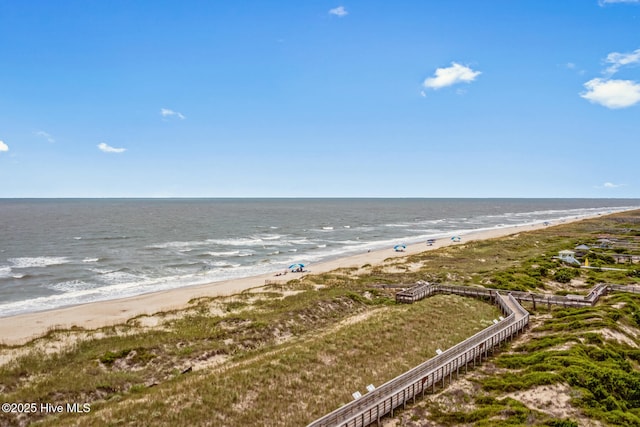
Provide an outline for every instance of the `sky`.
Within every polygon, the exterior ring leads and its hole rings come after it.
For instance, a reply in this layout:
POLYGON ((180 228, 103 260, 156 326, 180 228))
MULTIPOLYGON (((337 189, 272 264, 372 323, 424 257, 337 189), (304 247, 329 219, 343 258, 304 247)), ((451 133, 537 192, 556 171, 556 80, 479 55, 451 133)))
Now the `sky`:
POLYGON ((170 1, 88 0, 28 1, 0 0, 0 197, 475 197, 640 198, 640 0, 437 0, 261 1, 170 1))

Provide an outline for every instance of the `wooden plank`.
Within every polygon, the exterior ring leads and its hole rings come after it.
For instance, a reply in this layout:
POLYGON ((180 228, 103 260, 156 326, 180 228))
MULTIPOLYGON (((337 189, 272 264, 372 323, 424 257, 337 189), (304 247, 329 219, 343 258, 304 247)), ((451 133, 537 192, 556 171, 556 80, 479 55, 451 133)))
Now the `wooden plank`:
POLYGON ((392 412, 397 406, 406 404, 407 400, 415 397, 419 390, 423 395, 426 388, 435 387, 436 383, 441 381, 444 387, 445 375, 452 375, 454 363, 458 374, 458 367, 464 364, 465 372, 469 363, 475 364, 477 358, 481 360, 483 352, 486 358, 488 348, 498 346, 524 330, 529 324, 529 313, 519 304, 518 300, 577 307, 595 304, 601 295, 610 291, 624 291, 640 293, 640 286, 600 285, 595 286, 588 295, 581 300, 573 299, 562 296, 554 296, 522 292, 511 292, 504 297, 498 289, 476 288, 462 286, 422 283, 396 294, 396 301, 404 303, 412 303, 437 293, 449 293, 480 298, 489 298, 500 307, 506 318, 445 351, 441 354, 425 362, 384 384, 356 401, 350 403, 311 423, 309 427, 348 425, 358 426, 365 422, 371 423, 392 412))

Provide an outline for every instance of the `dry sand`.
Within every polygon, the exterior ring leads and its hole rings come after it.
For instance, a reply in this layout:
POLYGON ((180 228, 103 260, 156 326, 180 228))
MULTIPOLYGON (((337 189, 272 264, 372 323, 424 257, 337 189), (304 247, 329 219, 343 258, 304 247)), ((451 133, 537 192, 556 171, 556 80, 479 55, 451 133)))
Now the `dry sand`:
MULTIPOLYGON (((91 329, 123 323, 132 318, 144 314, 151 315, 158 312, 179 309, 187 306, 192 298, 231 295, 252 288, 263 286, 267 280, 288 280, 300 277, 300 273, 290 273, 285 276, 276 277, 274 272, 265 275, 224 281, 145 294, 133 297, 90 303, 46 311, 13 316, 0 319, 0 343, 11 345, 18 345, 43 335, 53 328, 70 328, 74 326, 91 329)), ((453 242, 448 238, 440 238, 431 247, 423 243, 406 246, 405 252, 396 252, 392 249, 378 250, 311 265, 308 273, 316 274, 348 267, 360 267, 365 264, 378 265, 388 258, 405 256, 456 244, 463 244, 470 241, 502 237, 520 232, 529 231, 545 227, 543 224, 508 227, 462 234, 462 241, 458 243, 453 242)))

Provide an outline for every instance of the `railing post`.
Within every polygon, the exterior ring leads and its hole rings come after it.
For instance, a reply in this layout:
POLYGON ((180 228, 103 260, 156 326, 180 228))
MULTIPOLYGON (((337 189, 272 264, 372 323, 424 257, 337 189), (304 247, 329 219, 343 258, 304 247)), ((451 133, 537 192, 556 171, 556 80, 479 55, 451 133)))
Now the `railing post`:
POLYGON ((391 397, 391 417, 395 416, 393 415, 394 411, 393 398, 393 394, 391 397))

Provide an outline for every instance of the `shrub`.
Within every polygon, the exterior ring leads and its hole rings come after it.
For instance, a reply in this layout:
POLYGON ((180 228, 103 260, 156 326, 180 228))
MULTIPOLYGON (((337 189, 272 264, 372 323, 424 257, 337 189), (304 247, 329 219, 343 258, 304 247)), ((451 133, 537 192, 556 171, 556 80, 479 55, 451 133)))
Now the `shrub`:
POLYGON ((555 272, 553 277, 555 281, 562 283, 568 283, 575 277, 580 273, 577 270, 569 268, 562 268, 560 269, 559 269, 555 272))
POLYGON ((557 427, 578 427, 579 425, 578 423, 570 419, 565 419, 561 420, 553 420, 549 421, 545 424, 546 426, 557 427))
POLYGON ((127 356, 132 350, 130 349, 124 349, 117 352, 108 351, 101 357, 100 358, 100 362, 101 362, 106 365, 110 365, 114 363, 116 360, 127 356))

